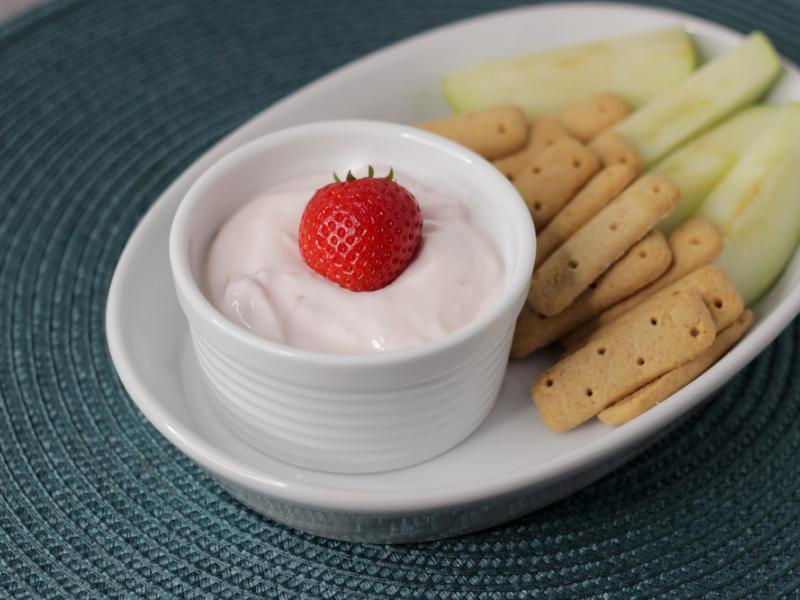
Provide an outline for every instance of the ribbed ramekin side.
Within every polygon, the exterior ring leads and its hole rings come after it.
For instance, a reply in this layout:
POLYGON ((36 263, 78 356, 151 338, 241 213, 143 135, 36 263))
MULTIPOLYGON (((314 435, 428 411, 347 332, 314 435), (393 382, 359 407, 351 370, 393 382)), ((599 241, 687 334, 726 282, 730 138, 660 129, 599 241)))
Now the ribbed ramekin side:
POLYGON ((275 386, 266 385, 263 376, 238 365, 232 370, 230 357, 223 358, 198 336, 193 334, 195 351, 221 417, 246 441, 269 454, 292 463, 325 470, 345 472, 367 472, 407 466, 431 458, 458 443, 473 431, 490 410, 501 384, 511 339, 511 329, 500 334, 491 351, 456 366, 439 378, 412 386, 380 392, 380 401, 374 401, 371 393, 357 394, 343 402, 336 398, 320 403, 325 396, 324 381, 308 387, 308 396, 296 385, 290 394, 279 381, 275 386), (243 378, 249 385, 242 386, 243 378))

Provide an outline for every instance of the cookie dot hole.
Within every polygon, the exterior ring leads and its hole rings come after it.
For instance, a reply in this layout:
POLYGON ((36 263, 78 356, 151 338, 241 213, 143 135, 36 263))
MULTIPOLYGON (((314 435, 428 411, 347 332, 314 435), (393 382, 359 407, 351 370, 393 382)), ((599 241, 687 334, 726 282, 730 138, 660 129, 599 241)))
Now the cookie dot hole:
POLYGON ((593 391, 591 388, 587 388, 586 391, 586 396, 590 397, 593 395, 593 391))
POLYGON ((541 167, 539 166, 535 166, 532 168, 532 172, 535 174, 540 174, 541 172, 541 167))
POLYGON ((609 228, 611 231, 615 231, 618 229, 618 225, 616 222, 612 222, 609 226, 609 228))
POLYGON ((699 245, 700 241, 698 238, 694 237, 690 239, 690 243, 693 245, 699 245))
POLYGON ((627 158, 623 156, 618 159, 618 163, 621 164, 626 164, 627 162, 627 158))
POLYGON ((652 191, 653 193, 658 194, 661 190, 661 189, 659 185, 656 185, 652 187, 652 191))
POLYGON ((555 142, 556 141, 552 138, 549 138, 544 141, 544 145, 548 147, 553 145, 555 142))
POLYGON ((637 359, 637 365, 641 366, 645 364, 645 359, 641 357, 640 357, 638 358, 637 359))
POLYGON ((574 165, 572 166, 576 169, 580 168, 582 164, 581 160, 577 159, 574 159, 572 164, 574 165))
POLYGON ((653 317, 651 317, 650 321, 651 325, 655 326, 659 323, 658 322, 657 318, 653 317))
POLYGON ((534 201, 533 207, 535 211, 539 211, 542 209, 542 205, 541 202, 537 202, 539 201, 535 202, 534 201))
POLYGON ((578 262, 574 260, 570 260, 568 263, 569 268, 575 270, 573 269, 577 269, 578 265, 578 262))
POLYGON ((554 381, 551 379, 547 379, 545 382, 546 387, 551 387, 554 385, 554 381))
POLYGON ((647 252, 643 250, 638 253, 638 256, 643 259, 647 257, 647 252))
POLYGON ((497 127, 497 130, 498 134, 503 135, 506 133, 506 129, 504 125, 503 124, 499 124, 497 127))
POLYGON ((603 355, 606 353, 606 349, 603 347, 599 348, 598 347, 597 354, 599 355, 603 355))
POLYGON ((714 307, 718 309, 721 309, 723 306, 723 301, 719 298, 715 298, 713 302, 714 307))
POLYGON ((695 338, 698 337, 700 332, 698 328, 696 327, 692 327, 690 330, 690 335, 695 338))

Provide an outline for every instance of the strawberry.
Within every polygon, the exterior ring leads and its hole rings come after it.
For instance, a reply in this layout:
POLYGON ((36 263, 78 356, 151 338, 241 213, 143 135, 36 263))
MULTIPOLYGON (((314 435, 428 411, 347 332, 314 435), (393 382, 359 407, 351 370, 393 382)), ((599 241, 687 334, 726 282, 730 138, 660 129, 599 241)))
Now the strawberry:
POLYGON ((349 171, 344 182, 334 175, 336 181, 317 190, 304 210, 299 227, 299 246, 302 257, 310 268, 344 288, 354 291, 374 291, 386 286, 397 278, 410 264, 421 242, 422 216, 418 203, 411 193, 393 180, 393 170, 384 178, 373 178, 374 170, 370 166, 368 177, 356 179, 349 171))

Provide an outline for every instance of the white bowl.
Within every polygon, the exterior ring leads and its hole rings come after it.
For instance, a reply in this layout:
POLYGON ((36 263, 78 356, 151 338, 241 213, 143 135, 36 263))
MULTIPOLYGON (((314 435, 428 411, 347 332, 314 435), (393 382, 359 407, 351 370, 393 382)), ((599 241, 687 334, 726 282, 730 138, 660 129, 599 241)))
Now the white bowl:
POLYGON ((515 319, 525 299, 534 260, 535 236, 528 210, 513 186, 484 159, 456 144, 410 127, 372 121, 329 121, 296 127, 259 138, 231 152, 206 171, 190 188, 177 211, 170 233, 170 261, 179 303, 189 323, 194 350, 222 419, 250 444, 275 457, 294 464, 331 472, 360 473, 388 470, 416 464, 448 450, 469 435, 489 413, 503 380, 515 319), (505 267, 504 288, 493 305, 466 326, 438 340, 406 349, 374 354, 342 355, 307 351, 268 341, 231 322, 212 306, 198 285, 210 243, 221 224, 259 192, 304 174, 345 170, 352 164, 385 164, 412 175, 418 182, 463 201, 497 247, 505 267))
MULTIPOLYGON (((176 179, 155 202, 132 235, 120 257, 108 293, 106 331, 111 358, 131 401, 169 442, 217 480, 234 497, 270 519, 312 534, 358 542, 379 543, 418 542, 463 534, 503 523, 556 501, 601 478, 643 451, 698 407, 764 349, 800 312, 800 249, 773 288, 754 308, 757 317, 749 334, 715 365, 666 401, 617 429, 593 420, 566 434, 552 432, 543 424, 529 396, 534 378, 553 364, 559 355, 546 349, 510 364, 493 410, 473 434, 448 452, 405 469, 369 474, 340 474, 302 468, 276 459, 243 442, 232 429, 220 423, 188 337, 187 324, 175 297, 167 255, 170 224, 188 189, 209 167, 233 150, 264 135, 305 122, 361 116, 410 123, 447 113, 438 85, 442 75, 481 60, 662 27, 685 26, 704 57, 714 57, 740 44, 742 34, 690 15, 642 6, 570 2, 520 7, 463 21, 410 38, 337 70, 270 107, 211 148, 176 179), (354 89, 370 90, 356 95, 354 89)), ((767 98, 774 103, 800 99, 800 70, 784 59, 786 72, 767 98)))

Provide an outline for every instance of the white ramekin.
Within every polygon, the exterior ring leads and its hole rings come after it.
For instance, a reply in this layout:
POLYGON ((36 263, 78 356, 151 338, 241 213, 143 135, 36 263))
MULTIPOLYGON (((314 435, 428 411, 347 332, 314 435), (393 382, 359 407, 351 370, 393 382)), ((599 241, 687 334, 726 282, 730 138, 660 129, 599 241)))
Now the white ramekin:
POLYGON ((188 321, 195 352, 221 418, 248 443, 277 458, 298 465, 331 472, 366 473, 409 466, 444 452, 469 435, 490 411, 503 380, 514 324, 527 292, 535 256, 535 236, 529 212, 513 186, 485 160, 457 144, 410 127, 371 121, 330 121, 294 127, 264 137, 242 146, 216 163, 193 184, 178 209, 170 233, 170 261, 178 299, 188 321), (412 175, 417 181, 465 202, 499 249, 505 266, 505 285, 495 304, 466 326, 438 340, 407 349, 375 354, 341 355, 306 351, 264 340, 227 319, 208 301, 199 284, 209 243, 223 222, 258 193, 289 179, 311 173, 345 171, 349 166, 368 163, 387 165, 412 175))

